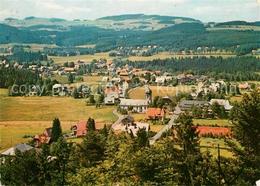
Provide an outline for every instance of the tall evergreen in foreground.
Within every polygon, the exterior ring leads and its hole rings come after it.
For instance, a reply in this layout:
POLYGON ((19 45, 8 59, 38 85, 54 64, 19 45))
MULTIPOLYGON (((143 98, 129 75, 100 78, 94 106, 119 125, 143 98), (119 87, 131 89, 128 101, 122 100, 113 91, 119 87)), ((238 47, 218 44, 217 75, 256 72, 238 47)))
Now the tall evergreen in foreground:
POLYGON ((90 131, 95 131, 96 129, 95 124, 95 120, 93 118, 89 118, 87 122, 87 130, 90 131))
POLYGON ((57 118, 56 117, 53 121, 52 130, 51 140, 54 142, 56 142, 62 135, 62 131, 60 123, 60 120, 57 118))

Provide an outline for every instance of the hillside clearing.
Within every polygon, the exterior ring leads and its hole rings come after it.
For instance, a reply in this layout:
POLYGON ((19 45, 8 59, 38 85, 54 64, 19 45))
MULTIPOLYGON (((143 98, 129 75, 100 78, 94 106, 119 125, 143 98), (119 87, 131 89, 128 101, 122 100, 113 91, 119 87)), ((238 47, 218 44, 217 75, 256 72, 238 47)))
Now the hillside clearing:
POLYGON ((62 64, 66 62, 75 62, 79 60, 90 63, 91 62, 95 59, 97 60, 102 59, 112 60, 113 58, 109 56, 109 55, 108 51, 107 53, 97 53, 93 55, 85 55, 69 56, 48 56, 48 59, 51 59, 55 62, 53 63, 62 64))

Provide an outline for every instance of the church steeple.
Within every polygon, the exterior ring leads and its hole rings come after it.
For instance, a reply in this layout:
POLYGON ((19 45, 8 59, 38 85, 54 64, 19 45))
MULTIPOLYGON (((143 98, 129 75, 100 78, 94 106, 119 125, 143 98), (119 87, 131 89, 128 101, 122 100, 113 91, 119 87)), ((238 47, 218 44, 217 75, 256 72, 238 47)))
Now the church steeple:
POLYGON ((147 84, 146 86, 145 84, 145 97, 149 102, 150 104, 152 101, 152 91, 147 84))

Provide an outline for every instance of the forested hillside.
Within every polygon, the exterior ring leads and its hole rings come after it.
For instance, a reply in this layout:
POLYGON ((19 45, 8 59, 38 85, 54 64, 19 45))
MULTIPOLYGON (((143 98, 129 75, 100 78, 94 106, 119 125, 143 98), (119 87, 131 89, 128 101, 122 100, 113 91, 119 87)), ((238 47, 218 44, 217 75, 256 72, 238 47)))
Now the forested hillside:
MULTIPOLYGON (((225 29, 207 30, 208 27, 197 20, 189 18, 185 18, 165 16, 136 14, 134 15, 126 15, 106 17, 98 19, 94 21, 80 20, 68 21, 61 19, 51 18, 53 19, 29 17, 23 20, 7 19, 0 26, 0 44, 13 43, 31 43, 54 44, 61 46, 72 46, 88 44, 96 44, 96 51, 106 51, 123 46, 132 46, 155 45, 161 46, 169 50, 175 50, 196 49, 199 47, 213 47, 221 49, 230 49, 235 50, 242 55, 260 47, 260 31, 251 29, 225 29)), ((216 28, 221 26, 232 25, 252 25, 258 28, 259 22, 251 23, 240 21, 221 23, 216 24, 216 28)))

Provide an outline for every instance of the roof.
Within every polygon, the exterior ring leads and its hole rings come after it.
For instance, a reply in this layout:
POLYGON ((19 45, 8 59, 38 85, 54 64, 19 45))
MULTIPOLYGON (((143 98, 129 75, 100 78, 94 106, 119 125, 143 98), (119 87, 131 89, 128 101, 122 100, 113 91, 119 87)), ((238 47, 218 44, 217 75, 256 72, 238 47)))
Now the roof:
POLYGON ((87 122, 82 120, 83 121, 79 121, 76 125, 76 136, 82 136, 86 134, 87 130, 87 122))
POLYGON ((25 144, 18 144, 15 146, 10 148, 2 153, 0 154, 5 155, 15 155, 15 153, 17 150, 21 152, 25 152, 29 150, 33 149, 33 147, 29 145, 25 144))
POLYGON ((226 127, 215 127, 201 126, 197 126, 196 129, 199 133, 199 135, 209 134, 218 135, 230 135, 231 133, 231 129, 226 127))
POLYGON ((147 133, 149 130, 149 124, 147 123, 136 122, 130 125, 128 125, 124 128, 122 129, 124 130, 128 132, 128 133, 132 132, 134 136, 137 136, 137 132, 141 129, 144 128, 147 133))
POLYGON ((69 72, 73 72, 75 70, 73 69, 75 68, 68 67, 64 68, 64 71, 69 72))
POLYGON ((109 94, 114 93, 119 94, 120 92, 118 87, 116 86, 112 86, 114 87, 106 87, 104 91, 106 95, 109 94))
POLYGON ((166 114, 165 113, 164 109, 158 108, 148 108, 147 113, 146 112, 147 117, 162 117, 166 114))
POLYGON ((230 110, 234 107, 232 106, 231 106, 228 100, 222 99, 211 99, 210 102, 211 106, 213 103, 218 103, 220 105, 225 106, 223 107, 227 110, 230 110))
POLYGON ((203 101, 191 100, 184 100, 180 102, 179 105, 181 107, 186 107, 199 106, 203 106, 208 105, 208 102, 207 101, 203 101))
POLYGON ((147 106, 148 104, 148 100, 144 99, 120 99, 120 105, 123 106, 147 106))

